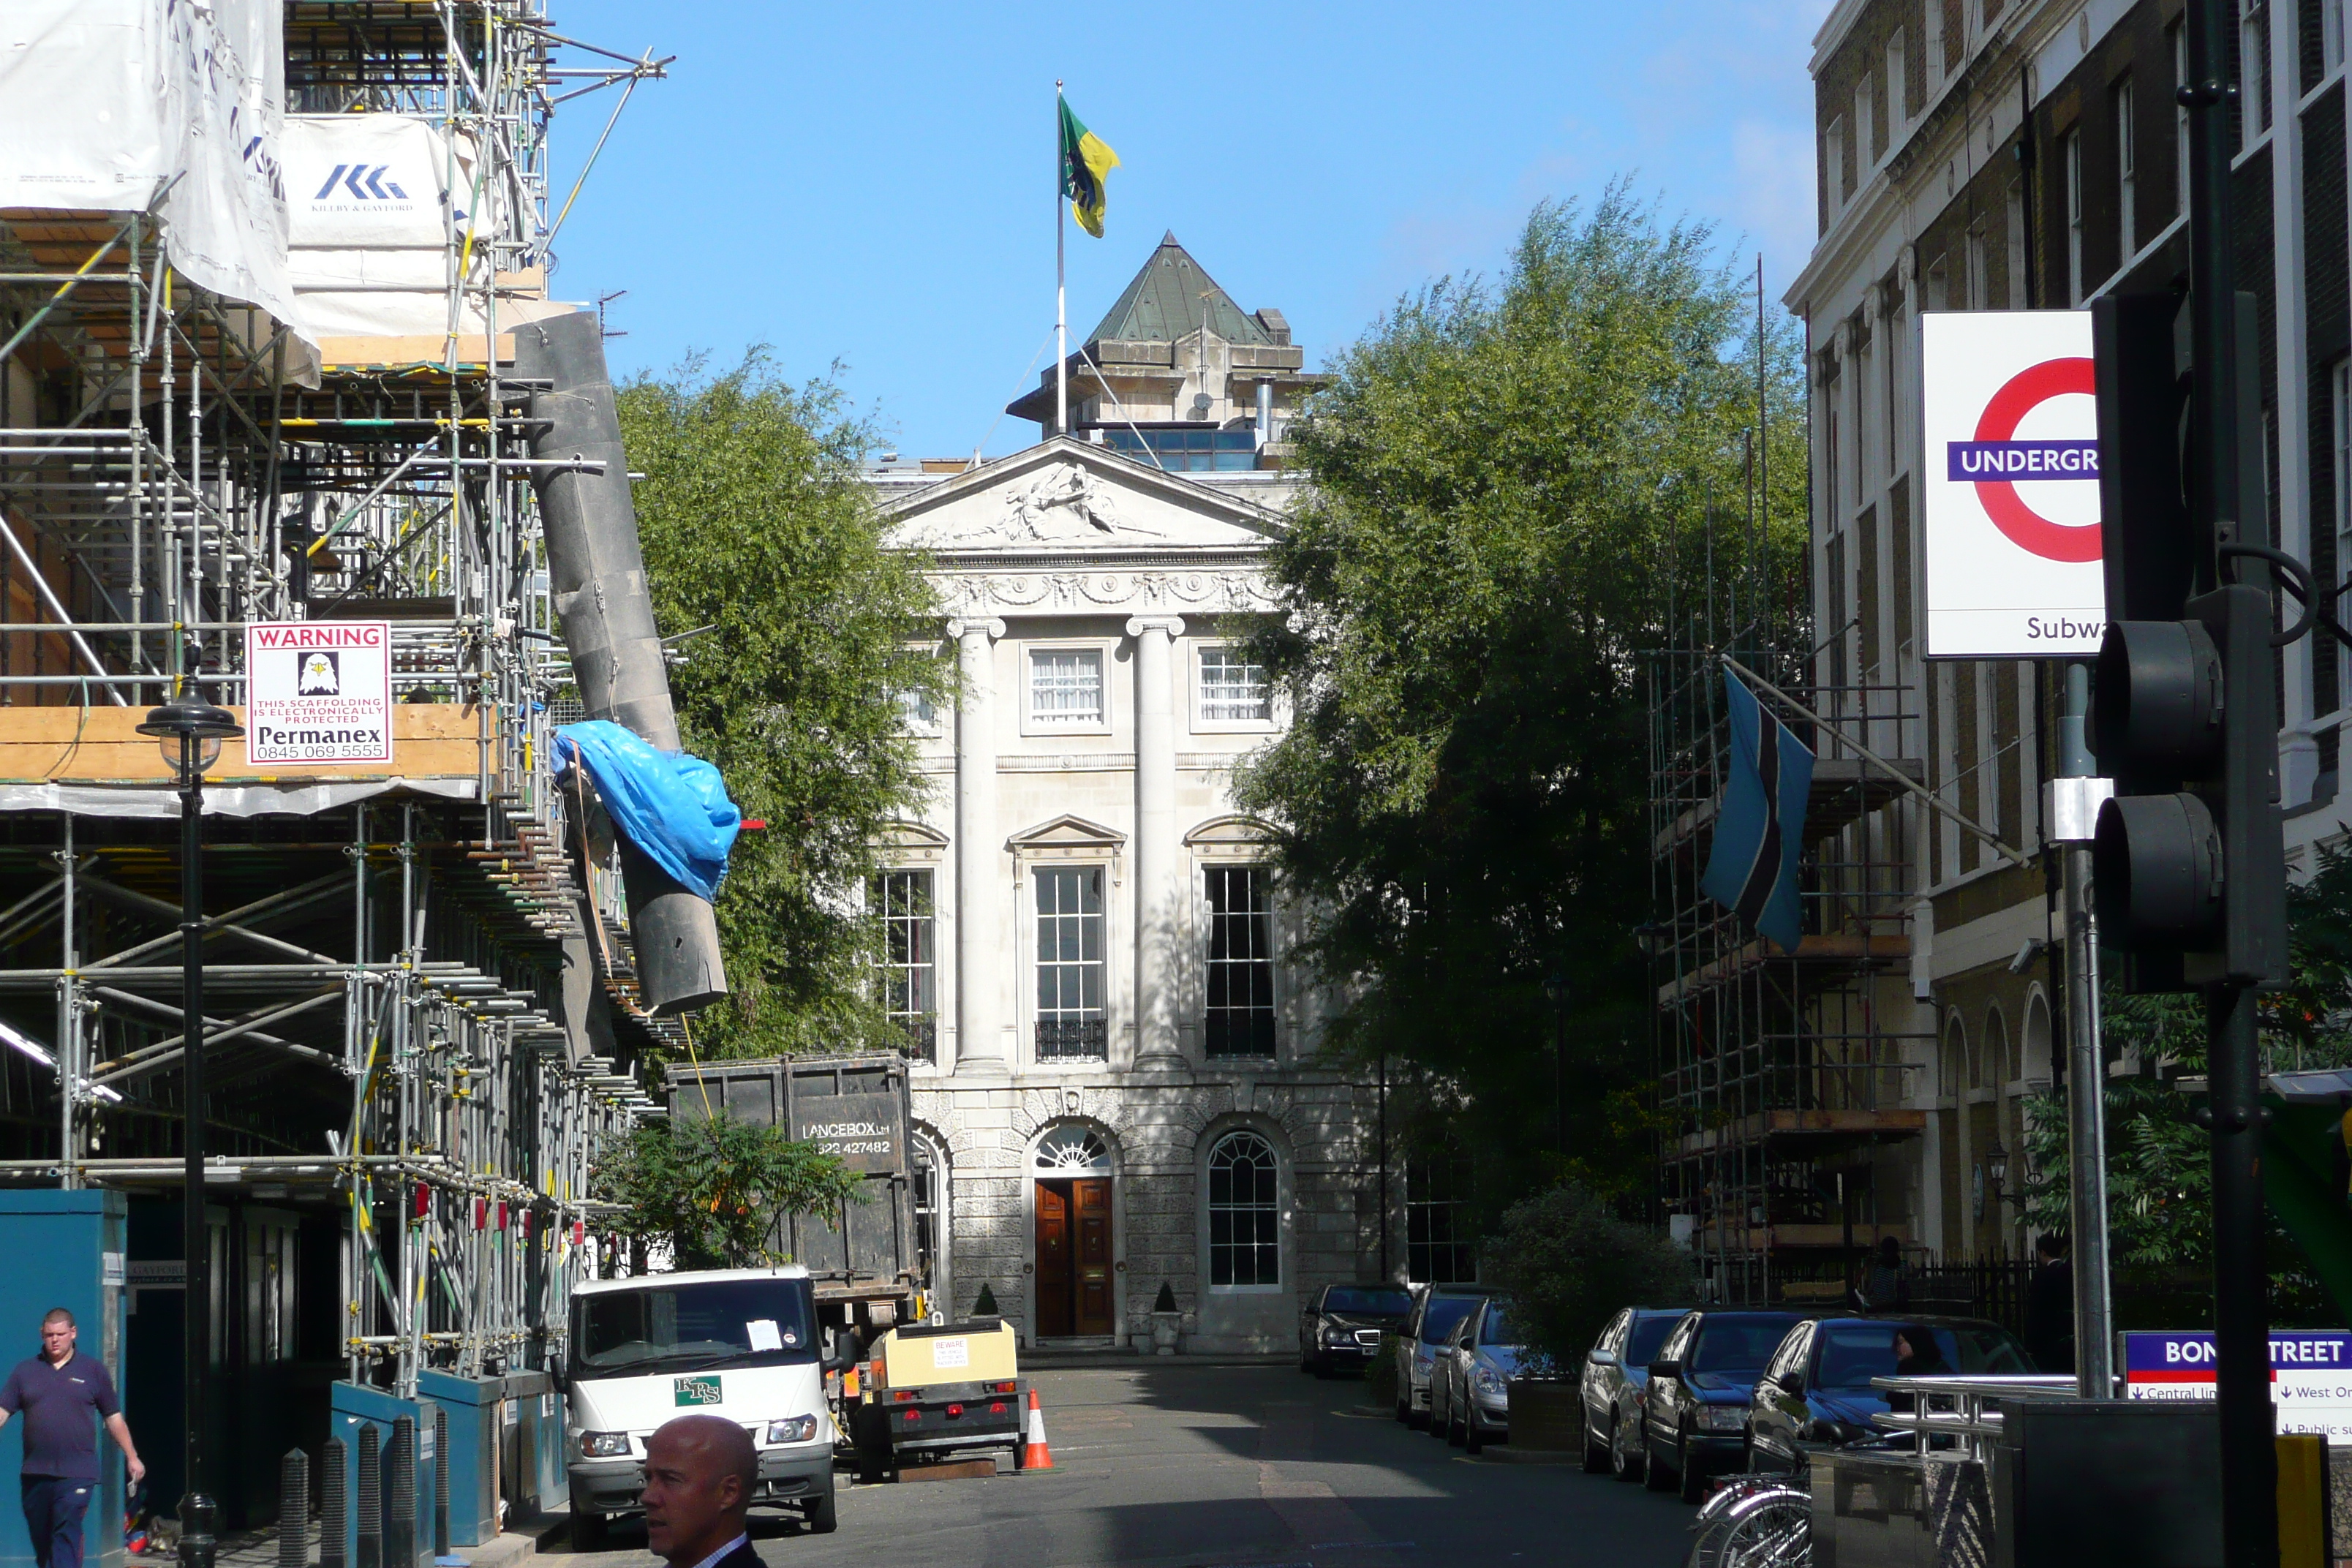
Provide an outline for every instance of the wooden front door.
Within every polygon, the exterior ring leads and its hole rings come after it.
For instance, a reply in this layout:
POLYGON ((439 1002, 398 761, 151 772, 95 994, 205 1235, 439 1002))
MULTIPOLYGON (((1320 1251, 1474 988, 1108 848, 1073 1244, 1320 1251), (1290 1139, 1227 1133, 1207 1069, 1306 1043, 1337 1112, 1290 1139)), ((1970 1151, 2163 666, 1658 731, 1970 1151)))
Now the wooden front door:
POLYGON ((1106 1178, 1074 1180, 1072 1189, 1076 1264, 1075 1332, 1080 1335, 1108 1335, 1113 1331, 1112 1289, 1111 1183, 1106 1178))
POLYGON ((1039 1181, 1036 1184, 1036 1302, 1035 1332, 1041 1336, 1069 1336, 1076 1332, 1075 1310, 1070 1181, 1039 1181))

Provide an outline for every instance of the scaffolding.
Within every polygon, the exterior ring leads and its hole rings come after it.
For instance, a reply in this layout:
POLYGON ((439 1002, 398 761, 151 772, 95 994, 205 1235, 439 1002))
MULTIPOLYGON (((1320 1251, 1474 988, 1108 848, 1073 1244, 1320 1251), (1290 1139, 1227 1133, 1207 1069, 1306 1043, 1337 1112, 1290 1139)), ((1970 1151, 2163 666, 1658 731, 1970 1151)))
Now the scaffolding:
POLYGON ((1679 1229, 1687 1226, 1711 1300, 1739 1304, 1841 1300, 1864 1250, 1882 1238, 1914 1239, 1879 1162, 1889 1145, 1920 1135, 1926 1113, 1910 1106, 1909 1079, 1931 1038, 1887 1024, 1910 1016, 1908 916, 1916 810, 1899 774, 1918 782, 1919 764, 1897 760, 1892 773, 1861 757, 1857 743, 1886 757, 1919 737, 1903 688, 1844 679, 1833 648, 1776 647, 1751 625, 1740 635, 1694 623, 1679 645, 1647 656, 1654 918, 1645 931, 1652 964, 1662 1132, 1661 1200, 1679 1229), (1816 754, 1801 860, 1802 936, 1794 952, 1782 952, 1700 890, 1730 756, 1726 653, 1794 700, 1757 694, 1816 754))
POLYGON ((638 1061, 681 1026, 646 1012, 637 990, 618 860, 551 781, 552 717, 575 705, 532 481, 569 460, 531 456, 533 381, 515 374, 512 326, 548 312, 548 126, 563 98, 659 76, 661 64, 586 48, 551 31, 539 0, 292 0, 283 14, 285 100, 294 113, 409 116, 437 134, 463 206, 446 230, 437 333, 326 339, 314 386, 286 324, 177 274, 170 224, 148 213, 0 211, 0 1180, 177 1194, 182 1104, 176 837, 167 769, 132 729, 148 705, 187 689, 232 707, 245 700, 242 630, 250 620, 388 620, 400 768, 373 775, 219 769, 208 782, 205 877, 209 1179, 226 1212, 215 1236, 215 1321, 238 1359, 233 1320, 264 1299, 278 1266, 230 1234, 238 1203, 276 1204, 339 1230, 336 1321, 320 1344, 344 1378, 413 1397, 424 1369, 476 1376, 553 1365, 596 1214, 588 1176, 598 1145, 658 1110, 641 1089, 638 1061))

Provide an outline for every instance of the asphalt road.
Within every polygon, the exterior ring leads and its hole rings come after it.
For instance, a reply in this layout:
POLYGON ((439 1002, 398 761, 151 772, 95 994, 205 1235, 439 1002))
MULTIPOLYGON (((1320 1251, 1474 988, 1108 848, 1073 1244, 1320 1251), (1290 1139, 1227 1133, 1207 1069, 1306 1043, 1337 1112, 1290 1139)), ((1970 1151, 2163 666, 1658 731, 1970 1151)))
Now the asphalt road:
MULTIPOLYGON (((843 1472, 837 1533, 815 1537, 774 1516, 754 1515, 752 1541, 770 1568, 885 1561, 919 1568, 1053 1568, 1116 1564, 1151 1568, 1432 1568, 1456 1563, 1606 1565, 1610 1568, 1675 1568, 1688 1550, 1691 1510, 1669 1497, 1565 1466, 1475 1460, 1367 1406, 1361 1381, 1317 1382, 1287 1368, 1155 1366, 1036 1373, 1056 1468, 994 1479, 852 1487, 843 1472)), ((641 1525, 616 1531, 616 1551, 591 1555, 547 1547, 568 1568, 648 1568, 641 1525)))

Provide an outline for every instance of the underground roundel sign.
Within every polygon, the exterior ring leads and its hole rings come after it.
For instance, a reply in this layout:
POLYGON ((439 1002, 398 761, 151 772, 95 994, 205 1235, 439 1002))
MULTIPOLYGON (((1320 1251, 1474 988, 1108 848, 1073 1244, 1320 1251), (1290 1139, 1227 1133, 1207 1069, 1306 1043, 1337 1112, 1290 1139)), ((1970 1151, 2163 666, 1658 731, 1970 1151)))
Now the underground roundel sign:
POLYGON ((2087 311, 1928 313, 1922 316, 1924 567, 1928 658, 2079 657, 2095 652, 2105 625, 2091 318, 2087 311))

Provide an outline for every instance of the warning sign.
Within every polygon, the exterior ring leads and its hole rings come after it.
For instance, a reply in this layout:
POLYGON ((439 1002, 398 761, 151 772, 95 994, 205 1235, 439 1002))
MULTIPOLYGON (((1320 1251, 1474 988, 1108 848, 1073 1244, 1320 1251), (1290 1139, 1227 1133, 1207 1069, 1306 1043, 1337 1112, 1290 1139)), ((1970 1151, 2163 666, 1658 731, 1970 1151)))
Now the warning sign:
POLYGON ((252 763, 383 763, 393 762, 389 622, 251 623, 247 628, 247 758, 252 763))

